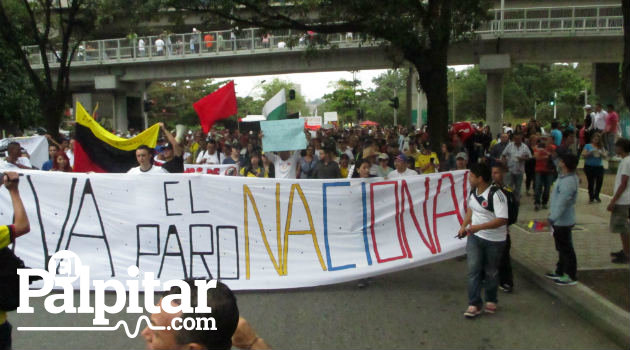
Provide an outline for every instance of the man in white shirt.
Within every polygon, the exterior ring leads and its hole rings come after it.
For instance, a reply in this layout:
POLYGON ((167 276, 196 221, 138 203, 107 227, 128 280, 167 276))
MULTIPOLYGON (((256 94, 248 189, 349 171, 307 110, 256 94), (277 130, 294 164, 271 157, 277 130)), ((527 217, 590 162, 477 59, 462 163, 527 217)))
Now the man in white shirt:
POLYGON ((410 169, 409 170, 407 166, 408 162, 408 157, 401 153, 395 159, 394 164, 396 169, 390 172, 387 176, 387 180, 395 179, 412 176, 419 174, 414 170, 410 169))
POLYGON ((7 149, 7 156, 5 160, 0 165, 0 169, 6 170, 23 169, 33 169, 29 159, 21 156, 21 147, 19 143, 15 142, 9 142, 7 149))
POLYGON ((74 147, 76 139, 72 138, 69 143, 69 147, 67 148, 65 152, 68 158, 69 158, 71 168, 72 167, 74 167, 74 147))
POLYGON ((138 162, 139 166, 130 169, 127 173, 130 174, 136 174, 159 173, 168 173, 167 171, 160 167, 152 164, 151 150, 147 145, 142 145, 136 149, 136 158, 138 162))
POLYGON ((296 166, 299 161, 300 157, 300 150, 295 150, 292 155, 289 151, 282 151, 277 154, 269 152, 264 155, 274 164, 275 174, 275 178, 290 179, 296 179, 296 166))
POLYGON ((501 155, 504 162, 507 162, 509 172, 506 184, 507 185, 512 188, 516 200, 520 202, 520 192, 523 180, 523 175, 525 171, 525 161, 533 156, 528 146, 522 143, 522 134, 513 134, 513 142, 512 142, 506 146, 501 155))
POLYGON ((495 313, 497 309, 498 271, 498 264, 507 240, 508 206, 507 199, 504 193, 496 186, 491 186, 491 170, 486 164, 478 163, 471 166, 469 179, 472 190, 468 197, 468 209, 464 220, 458 233, 458 238, 468 237, 466 249, 468 264, 468 292, 469 306, 463 316, 472 319, 481 313, 483 301, 481 297, 481 290, 485 279, 485 296, 486 302, 484 311, 488 313, 495 313))
POLYGON ((630 174, 630 140, 624 139, 619 139, 616 143, 616 154, 622 158, 617 170, 614 187, 614 195, 610 201, 607 210, 611 212, 610 227, 611 232, 620 234, 623 250, 611 253, 613 263, 627 264, 630 260, 630 225, 628 221, 630 208, 630 186, 629 182, 630 174))
POLYGON ((206 139, 206 150, 200 151, 198 155, 196 160, 196 164, 200 164, 217 165, 222 164, 225 157, 222 153, 217 150, 217 145, 216 140, 210 137, 206 139))
POLYGON ((165 43, 160 36, 155 42, 156 52, 157 56, 162 56, 164 55, 164 51, 165 43))
POLYGON ((594 119, 592 125, 592 129, 597 131, 602 132, 605 130, 606 126, 606 118, 608 114, 607 112, 603 110, 602 105, 603 104, 600 103, 596 104, 594 115, 594 119))
POLYGON ((140 57, 144 57, 145 55, 145 42, 142 38, 138 40, 138 56, 140 57))

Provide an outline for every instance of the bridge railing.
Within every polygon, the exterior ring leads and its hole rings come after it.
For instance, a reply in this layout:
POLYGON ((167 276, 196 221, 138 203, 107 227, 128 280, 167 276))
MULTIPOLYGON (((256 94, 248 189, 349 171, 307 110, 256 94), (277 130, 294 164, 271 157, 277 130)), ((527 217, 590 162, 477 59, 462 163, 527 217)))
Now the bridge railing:
MULTIPOLYGON (((322 39, 333 45, 340 47, 356 47, 368 45, 378 45, 380 42, 358 33, 324 34, 298 32, 289 30, 269 32, 259 28, 248 28, 237 31, 230 30, 161 35, 123 38, 82 42, 73 58, 73 65, 77 65, 184 58, 212 55, 235 55, 297 49, 304 49, 310 41, 322 39)), ((543 7, 500 9, 491 10, 491 19, 475 31, 476 34, 495 37, 506 36, 551 35, 558 33, 563 35, 623 33, 623 18, 621 5, 601 5, 599 6, 543 7)), ((42 59, 37 46, 26 47, 32 67, 36 68, 42 65, 42 59)), ((49 50, 46 57, 49 63, 54 66, 58 60, 57 53, 49 50)))
POLYGON ((582 33, 595 34, 600 33, 604 34, 613 31, 621 31, 623 27, 623 17, 621 5, 599 5, 594 6, 550 7, 540 7, 509 9, 496 9, 491 11, 491 20, 485 23, 476 32, 480 34, 492 34, 498 36, 514 33, 522 35, 564 32, 565 33, 582 33))

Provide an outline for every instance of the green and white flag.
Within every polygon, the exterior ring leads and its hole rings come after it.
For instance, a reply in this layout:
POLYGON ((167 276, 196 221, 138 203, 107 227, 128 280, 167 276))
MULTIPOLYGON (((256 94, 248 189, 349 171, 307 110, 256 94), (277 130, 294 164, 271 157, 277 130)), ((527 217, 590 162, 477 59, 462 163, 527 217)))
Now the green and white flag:
POLYGON ((265 104, 262 110, 263 115, 265 116, 266 120, 277 120, 286 119, 287 113, 287 106, 286 101, 285 90, 283 89, 279 92, 268 101, 265 104))

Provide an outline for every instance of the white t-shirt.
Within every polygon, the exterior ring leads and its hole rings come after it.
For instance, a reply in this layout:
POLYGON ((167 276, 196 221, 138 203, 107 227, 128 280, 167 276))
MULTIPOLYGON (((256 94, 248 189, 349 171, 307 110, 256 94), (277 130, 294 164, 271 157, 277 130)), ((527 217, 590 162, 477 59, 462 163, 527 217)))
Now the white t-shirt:
POLYGON ((270 161, 274 163, 275 171, 275 178, 292 179, 296 179, 296 167, 299 161, 300 155, 300 151, 295 151, 287 160, 283 160, 277 155, 273 153, 264 153, 270 161))
POLYGON ((418 173, 414 170, 410 169, 406 169, 405 172, 401 173, 397 170, 396 169, 392 171, 387 175, 387 179, 394 179, 412 176, 414 175, 418 175, 418 173))
POLYGON ((214 164, 221 164, 221 163, 225 158, 225 156, 219 152, 215 150, 216 151, 212 154, 208 154, 207 150, 204 150, 200 152, 199 153, 196 160, 196 164, 201 164, 201 160, 206 159, 206 162, 202 164, 209 164, 207 165, 214 164))
POLYGON ((138 50, 144 52, 145 50, 145 43, 143 39, 139 39, 138 44, 138 50))
MULTIPOLYGON (((616 193, 618 189, 621 184, 623 174, 630 177, 630 155, 625 157, 624 157, 620 163, 616 174, 614 186, 614 193, 616 193)), ((619 198, 616 204, 621 205, 630 205, 630 179, 628 185, 625 190, 619 198)))
POLYGON ((156 51, 159 52, 163 51, 165 44, 165 43, 162 39, 158 39, 155 41, 156 51))
POLYGON ((135 167, 130 169, 127 173, 130 174, 138 174, 157 173, 169 173, 161 167, 159 166, 153 165, 149 170, 145 171, 141 170, 140 166, 135 167))
MULTIPOLYGON (((493 203, 494 211, 492 212, 486 209, 488 205, 488 197, 491 187, 490 185, 478 198, 481 200, 481 204, 475 197, 476 190, 468 196, 468 203, 469 207, 472 211, 472 225, 477 225, 486 223, 494 220, 497 218, 501 218, 508 219, 508 209, 507 198, 501 190, 496 190, 493 199, 493 203), (485 203, 485 207, 481 205, 485 203)), ((507 240, 507 225, 504 225, 498 228, 478 231, 475 235, 486 240, 499 242, 507 240)))
MULTIPOLYGON (((0 163, 0 169, 12 169, 10 170, 17 169, 21 169, 18 166, 8 162, 5 160, 0 163)), ((32 168, 32 166, 29 159, 25 157, 20 157, 17 159, 17 163, 23 166, 30 168, 32 168)))
POLYGON ((606 124, 606 118, 608 114, 607 112, 602 110, 602 111, 592 113, 594 114, 593 127, 596 129, 603 130, 601 131, 605 130, 606 124))
POLYGON ((71 167, 74 167, 74 154, 72 150, 68 149, 66 152, 66 154, 69 159, 69 163, 71 167))

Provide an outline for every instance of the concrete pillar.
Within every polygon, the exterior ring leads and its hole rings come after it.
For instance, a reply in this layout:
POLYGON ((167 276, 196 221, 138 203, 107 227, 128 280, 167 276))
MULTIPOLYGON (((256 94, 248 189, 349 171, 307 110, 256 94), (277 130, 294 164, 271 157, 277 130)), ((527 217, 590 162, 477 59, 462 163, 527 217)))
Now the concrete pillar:
POLYGON ((500 131, 502 125, 503 115, 503 73, 487 73, 486 100, 486 124, 488 124, 493 135, 500 131))
POLYGON ((84 108, 85 108, 87 112, 91 114, 93 105, 92 93, 74 93, 72 96, 72 106, 74 113, 73 113, 76 120, 76 105, 78 101, 84 108))
POLYGON ((509 55, 505 54, 496 54, 492 55, 484 55, 480 56, 479 68, 481 72, 487 74, 486 97, 486 124, 489 125, 492 135, 496 135, 501 129, 503 118, 503 75, 511 66, 511 60, 509 55))
POLYGON ((597 102, 601 103, 605 106, 609 104, 617 105, 620 86, 620 76, 619 63, 593 63, 593 83, 594 93, 598 98, 597 102))
POLYGON ((123 91, 114 91, 114 127, 117 132, 125 133, 128 129, 127 108, 127 94, 123 91))

